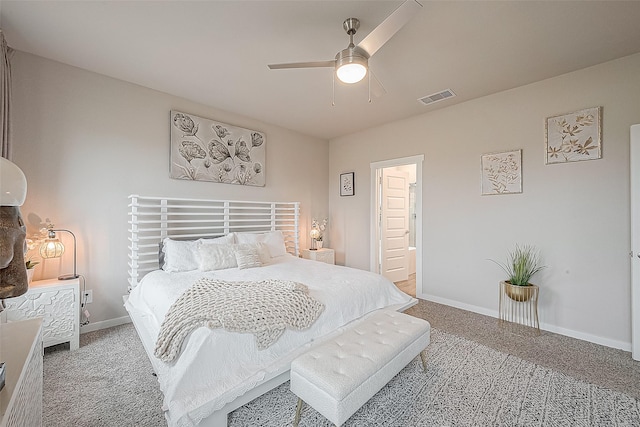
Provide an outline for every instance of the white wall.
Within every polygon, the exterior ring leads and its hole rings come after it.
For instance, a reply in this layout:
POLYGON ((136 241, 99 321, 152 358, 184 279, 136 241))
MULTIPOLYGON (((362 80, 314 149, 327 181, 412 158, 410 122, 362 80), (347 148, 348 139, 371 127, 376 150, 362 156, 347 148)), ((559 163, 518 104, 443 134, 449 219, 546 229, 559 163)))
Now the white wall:
MULTIPOLYGON (((93 303, 89 307, 92 322, 104 322, 127 315, 121 304, 127 288, 127 195, 132 194, 243 200, 301 201, 302 242, 305 246, 311 216, 322 217, 328 213, 328 142, 238 115, 21 52, 16 52, 13 61, 13 118, 14 162, 22 168, 28 180, 27 200, 22 209, 29 233, 37 231, 48 217, 59 227, 73 230, 78 238, 78 272, 86 276, 88 289, 93 289, 93 303), (175 180, 169 179, 169 151, 170 123, 169 112, 173 109, 264 132, 266 136, 266 187, 246 187, 235 185, 175 180), (300 162, 300 158, 310 159, 314 162, 300 162)), ((65 255, 63 266, 59 260, 48 260, 37 267, 35 279, 49 278, 72 271, 71 256, 65 255)))
POLYGON ((428 113, 330 141, 330 184, 331 238, 338 262, 369 270, 370 162, 421 154, 425 155, 423 182, 423 283, 418 285, 418 293, 424 297, 495 316, 498 308, 498 282, 504 278, 501 270, 487 259, 505 260, 507 253, 516 243, 537 245, 548 268, 533 281, 541 286, 540 309, 541 322, 546 329, 620 348, 630 349, 629 127, 640 119, 640 54, 428 113), (564 164, 544 165, 544 118, 554 115, 603 105, 603 159, 564 164), (484 153, 523 148, 523 194, 480 196, 480 157, 484 153), (355 197, 340 197, 337 190, 339 173, 355 170, 356 192, 355 197))

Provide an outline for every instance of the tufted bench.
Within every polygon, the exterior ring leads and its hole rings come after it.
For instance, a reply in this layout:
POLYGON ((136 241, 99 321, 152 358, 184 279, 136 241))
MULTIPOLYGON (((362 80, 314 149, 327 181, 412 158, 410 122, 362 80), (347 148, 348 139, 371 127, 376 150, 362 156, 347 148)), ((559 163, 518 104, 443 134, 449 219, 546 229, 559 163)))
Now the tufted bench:
POLYGON ((315 347, 292 362, 290 374, 290 390, 299 397, 294 426, 298 425, 303 400, 335 425, 340 426, 420 353, 423 367, 426 371, 425 349, 430 342, 430 324, 425 320, 391 310, 381 309, 347 327, 337 336, 315 347))

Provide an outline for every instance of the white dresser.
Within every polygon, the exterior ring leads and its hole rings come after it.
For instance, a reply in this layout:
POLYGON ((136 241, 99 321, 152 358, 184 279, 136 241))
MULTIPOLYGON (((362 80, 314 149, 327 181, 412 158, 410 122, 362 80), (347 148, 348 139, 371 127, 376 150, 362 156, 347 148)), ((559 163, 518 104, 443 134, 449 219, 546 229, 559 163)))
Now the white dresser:
POLYGON ((316 250, 306 249, 301 249, 301 257, 307 259, 318 261, 330 264, 335 264, 335 250, 328 248, 321 248, 316 250))
POLYGON ((0 427, 42 427, 43 381, 42 319, 38 318, 0 325, 0 360, 5 363, 6 377, 5 387, 0 392, 0 427))
POLYGON ((46 347, 66 342, 70 342, 70 349, 75 351, 79 346, 79 336, 80 302, 79 279, 64 280, 50 279, 51 280, 35 281, 30 284, 28 292, 21 296, 5 300, 6 308, 3 314, 3 321, 12 322, 39 317, 43 317, 43 342, 46 347))

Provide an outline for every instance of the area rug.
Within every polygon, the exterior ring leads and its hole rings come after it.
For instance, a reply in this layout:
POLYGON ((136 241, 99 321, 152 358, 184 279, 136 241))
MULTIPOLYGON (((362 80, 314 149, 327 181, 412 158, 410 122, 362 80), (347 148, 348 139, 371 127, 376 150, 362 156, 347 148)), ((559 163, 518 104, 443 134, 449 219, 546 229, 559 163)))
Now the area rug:
MULTIPOLYGON (((415 359, 343 425, 348 426, 579 426, 640 426, 640 404, 638 400, 627 395, 587 383, 470 341, 432 329, 431 342, 428 353, 428 370, 424 372, 419 359, 415 359)), ((291 393, 288 382, 230 414, 228 426, 285 426, 293 420, 297 398, 291 393)), ((329 422, 308 405, 304 405, 300 426, 331 426, 329 422)))
MULTIPOLYGON (((640 406, 638 400, 624 394, 584 382, 479 344, 432 328, 431 343, 428 348, 428 370, 424 372, 418 357, 346 422, 345 426, 379 427, 436 426, 640 426, 640 406)), ((68 426, 89 427, 158 427, 166 425, 161 409, 162 396, 146 355, 132 325, 128 324, 81 335, 81 348, 71 352, 63 347, 48 349, 44 362, 44 425, 48 427, 68 426)), ((290 392, 288 382, 229 414, 229 425, 234 427, 257 426, 273 427, 290 426, 294 416, 297 397, 290 392)), ((328 421, 305 404, 300 426, 329 426, 328 421)))

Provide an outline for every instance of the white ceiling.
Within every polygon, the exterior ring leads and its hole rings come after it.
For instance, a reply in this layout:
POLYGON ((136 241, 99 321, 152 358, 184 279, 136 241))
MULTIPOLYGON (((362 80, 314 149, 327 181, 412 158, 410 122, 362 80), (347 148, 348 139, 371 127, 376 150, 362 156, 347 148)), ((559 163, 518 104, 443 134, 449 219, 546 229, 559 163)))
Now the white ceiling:
POLYGON ((324 139, 331 138, 547 78, 640 52, 640 1, 424 1, 422 10, 370 59, 370 68, 388 91, 369 105, 366 81, 353 85, 335 84, 335 104, 332 108, 332 69, 268 70, 267 64, 331 59, 349 43, 341 24, 345 18, 360 18, 361 26, 355 37, 356 44, 400 5, 402 1, 97 1, 0 1, 0 25, 13 48, 134 83, 324 139), (458 96, 426 108, 415 99, 449 88, 458 96))

